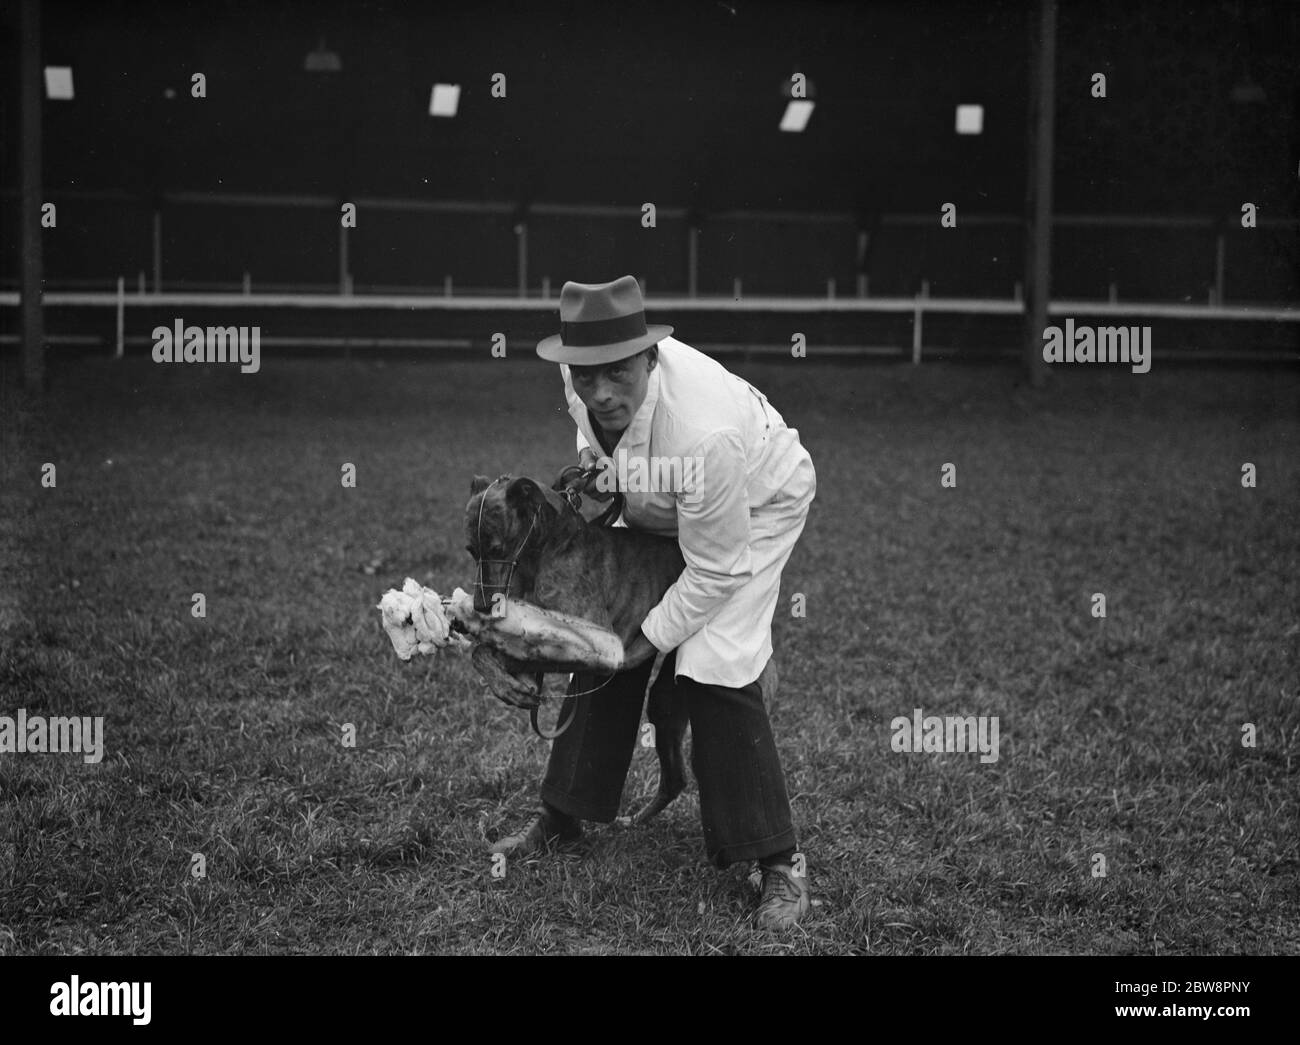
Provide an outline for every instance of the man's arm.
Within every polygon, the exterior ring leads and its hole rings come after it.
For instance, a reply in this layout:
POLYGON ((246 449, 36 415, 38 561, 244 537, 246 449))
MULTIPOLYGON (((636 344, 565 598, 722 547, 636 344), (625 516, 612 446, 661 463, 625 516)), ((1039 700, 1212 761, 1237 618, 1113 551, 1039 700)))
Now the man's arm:
POLYGON ((738 432, 729 428, 712 434, 698 445, 692 456, 702 458, 702 469, 695 483, 695 492, 677 495, 678 539, 686 565, 685 570, 643 622, 641 630, 645 638, 660 650, 671 650, 701 629, 752 576, 745 452, 738 432))

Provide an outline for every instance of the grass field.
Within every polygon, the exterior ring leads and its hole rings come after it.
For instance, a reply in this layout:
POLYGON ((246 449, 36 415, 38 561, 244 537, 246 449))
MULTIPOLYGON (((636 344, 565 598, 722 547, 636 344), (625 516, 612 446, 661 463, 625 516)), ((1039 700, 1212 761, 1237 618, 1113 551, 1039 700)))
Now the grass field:
MULTIPOLYGON (((1011 370, 764 362, 741 368, 801 432, 818 468, 819 489, 806 532, 787 569, 774 632, 783 687, 771 710, 817 905, 803 932, 784 939, 750 931, 746 867, 719 872, 705 862, 694 786, 651 826, 631 832, 593 824, 579 849, 491 875, 486 845, 528 816, 548 748, 457 659, 399 663, 378 623, 378 596, 410 575, 444 592, 472 577, 460 527, 471 475, 511 472, 549 479, 574 456, 557 373, 535 360, 425 363, 264 360, 262 372, 65 360, 44 404, 4 391, 1 713, 104 715, 106 755, 98 766, 71 755, 0 754, 0 953, 535 952, 598 953, 1300 953, 1300 569, 1300 382, 1293 372, 1064 372, 1044 394, 1014 391, 1011 370), (924 712, 999 716, 1000 759, 891 751, 890 719, 924 712), (1258 467, 1258 488, 1241 487, 1242 462, 1258 467), (57 465, 57 487, 41 488, 41 463, 57 465), (957 488, 940 488, 943 463, 957 465, 957 488), (807 595, 807 617, 789 615, 792 594, 807 595), (1092 617, 1092 593, 1107 595, 1107 618, 1092 617), (343 463, 356 464, 357 488, 341 487, 343 463), (206 619, 191 616, 192 593, 205 593, 206 619), (357 747, 341 744, 342 724, 357 726, 357 747), (1257 747, 1242 746, 1243 723, 1256 725, 1257 747), (190 876, 194 853, 206 858, 206 878, 190 876)), ((654 754, 638 749, 625 802, 654 788, 654 754)))

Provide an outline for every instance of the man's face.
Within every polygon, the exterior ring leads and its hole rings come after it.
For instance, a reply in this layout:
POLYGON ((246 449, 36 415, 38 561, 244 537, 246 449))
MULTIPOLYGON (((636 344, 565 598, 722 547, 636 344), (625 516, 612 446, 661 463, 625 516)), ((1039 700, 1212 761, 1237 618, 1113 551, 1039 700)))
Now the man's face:
POLYGON ((646 352, 603 366, 570 366, 570 372, 574 390, 596 419, 597 424, 607 432, 622 432, 627 426, 645 398, 652 361, 646 352))

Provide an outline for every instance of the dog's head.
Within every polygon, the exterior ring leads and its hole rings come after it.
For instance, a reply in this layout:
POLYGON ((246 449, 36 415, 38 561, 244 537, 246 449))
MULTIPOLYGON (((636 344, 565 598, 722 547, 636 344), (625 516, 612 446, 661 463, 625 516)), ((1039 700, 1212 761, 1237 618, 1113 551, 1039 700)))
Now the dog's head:
POLYGON ((474 592, 474 607, 481 613, 492 612, 494 596, 499 594, 509 598, 527 599, 532 593, 538 570, 540 549, 558 514, 558 496, 549 493, 529 478, 505 475, 492 482, 486 476, 475 476, 471 484, 471 496, 466 508, 465 529, 467 549, 477 564, 474 592))

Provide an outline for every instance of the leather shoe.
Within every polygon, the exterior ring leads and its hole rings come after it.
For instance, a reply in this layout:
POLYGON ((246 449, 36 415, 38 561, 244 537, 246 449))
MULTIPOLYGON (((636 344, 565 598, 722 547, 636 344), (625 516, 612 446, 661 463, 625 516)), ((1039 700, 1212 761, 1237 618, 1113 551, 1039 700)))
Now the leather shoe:
POLYGON ((808 912, 810 907, 809 890, 806 877, 796 877, 790 864, 780 864, 770 867, 760 867, 761 877, 761 898, 754 915, 755 928, 777 931, 791 930, 808 912))
POLYGON ((502 853, 514 858, 522 858, 550 849, 555 846, 572 842, 582 837, 581 822, 556 814, 544 809, 536 815, 522 832, 500 839, 489 847, 490 853, 502 853))

